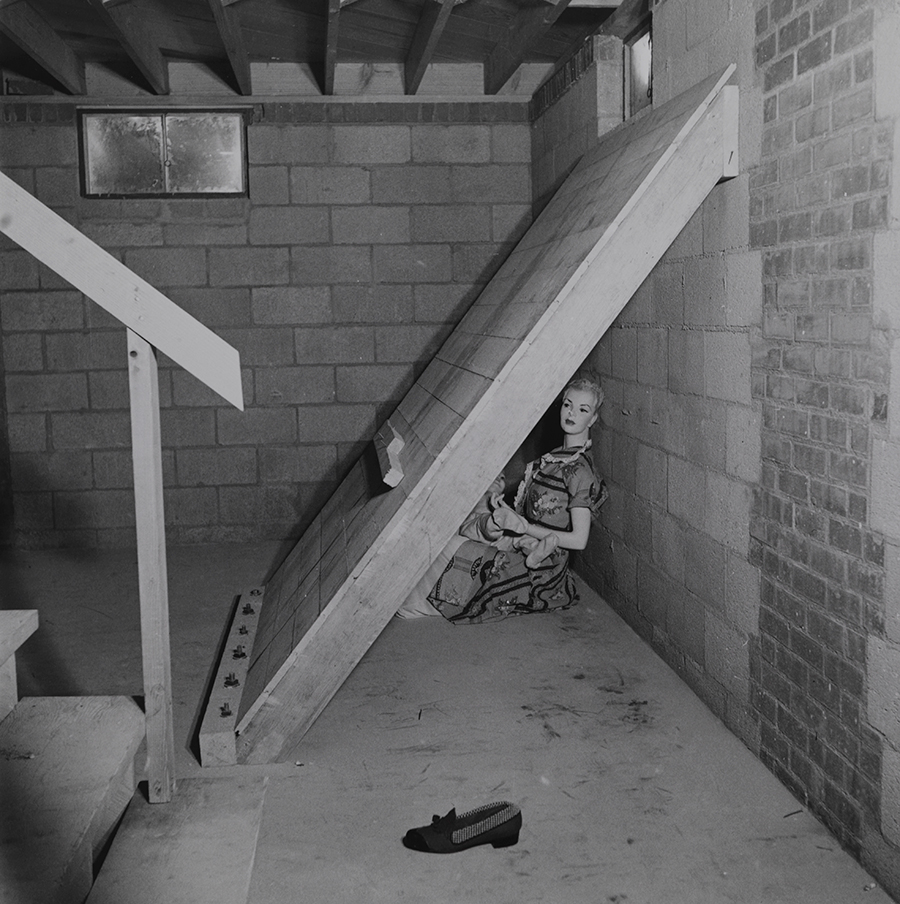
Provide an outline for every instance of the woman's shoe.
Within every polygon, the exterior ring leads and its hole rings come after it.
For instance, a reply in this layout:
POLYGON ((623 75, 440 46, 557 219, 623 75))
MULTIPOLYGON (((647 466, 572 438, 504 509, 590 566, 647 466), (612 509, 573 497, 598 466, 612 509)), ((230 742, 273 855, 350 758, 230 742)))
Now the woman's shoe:
POLYGON ((410 829, 403 838, 403 845, 413 850, 436 853, 451 853, 490 843, 495 849, 517 844, 522 821, 520 809, 516 805, 506 802, 496 802, 479 807, 460 815, 453 809, 442 818, 435 815, 431 825, 410 829))

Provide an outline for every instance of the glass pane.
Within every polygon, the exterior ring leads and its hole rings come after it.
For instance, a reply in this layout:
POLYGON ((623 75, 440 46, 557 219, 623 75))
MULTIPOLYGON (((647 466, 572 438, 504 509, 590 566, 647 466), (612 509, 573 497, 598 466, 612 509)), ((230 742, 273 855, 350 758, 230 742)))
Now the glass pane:
POLYGON ((83 118, 86 166, 86 190, 88 194, 127 194, 158 193, 164 190, 162 155, 162 121, 160 115, 126 115, 118 114, 86 114, 83 118))
POLYGON ((651 100, 651 37, 649 32, 630 45, 630 111, 632 115, 649 104, 651 100))
POLYGON ((166 130, 168 191, 181 193, 239 193, 244 191, 242 140, 243 134, 241 114, 169 114, 166 118, 166 130))

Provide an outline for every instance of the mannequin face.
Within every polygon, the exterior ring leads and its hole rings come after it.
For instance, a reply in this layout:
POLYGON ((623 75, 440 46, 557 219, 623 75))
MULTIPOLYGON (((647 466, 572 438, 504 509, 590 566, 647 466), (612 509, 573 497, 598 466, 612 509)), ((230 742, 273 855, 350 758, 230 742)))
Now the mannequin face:
POLYGON ((560 425, 568 440, 583 442, 587 440, 591 426, 596 422, 598 414, 593 393, 587 390, 571 388, 566 391, 563 399, 560 414, 560 425))

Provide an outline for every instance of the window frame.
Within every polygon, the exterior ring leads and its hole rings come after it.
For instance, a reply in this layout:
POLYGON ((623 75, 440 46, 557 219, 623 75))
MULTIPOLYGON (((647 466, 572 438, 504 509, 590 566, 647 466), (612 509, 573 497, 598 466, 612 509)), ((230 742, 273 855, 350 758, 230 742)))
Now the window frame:
POLYGON ((249 197, 249 175, 247 134, 248 110, 239 108, 205 108, 199 107, 181 108, 135 107, 131 108, 86 108, 78 110, 78 136, 79 170, 81 196, 87 199, 203 199, 249 197), (211 116, 232 116, 238 119, 236 134, 237 146, 234 150, 240 155, 239 172, 240 187, 236 190, 218 191, 182 191, 167 189, 159 191, 100 191, 92 190, 90 171, 91 162, 86 121, 93 117, 155 117, 161 120, 160 152, 162 172, 167 175, 169 165, 163 157, 166 151, 167 121, 169 117, 211 116))

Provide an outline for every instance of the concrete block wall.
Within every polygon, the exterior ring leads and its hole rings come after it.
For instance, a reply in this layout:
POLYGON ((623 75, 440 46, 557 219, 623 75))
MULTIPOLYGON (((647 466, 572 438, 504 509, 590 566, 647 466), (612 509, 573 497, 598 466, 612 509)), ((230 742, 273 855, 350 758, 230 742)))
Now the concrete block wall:
MULTIPOLYGON (((293 538, 312 517, 531 220, 530 139, 526 102, 438 103, 265 103, 249 109, 249 198, 111 200, 80 197, 75 107, 67 103, 1 104, 0 158, 2 170, 237 348, 241 355, 246 411, 234 410, 187 373, 163 360, 160 377, 167 532, 170 543, 293 538)), ((5 238, 0 245, 0 335, 2 339, 5 427, 0 446, 8 450, 10 480, 0 483, 13 525, 10 538, 19 545, 123 546, 135 542, 124 331, 114 319, 5 238)))
POLYGON ((595 440, 596 458, 612 492, 585 553, 578 557, 579 570, 750 747, 757 745, 757 724, 750 707, 751 646, 758 626, 759 570, 751 555, 750 516, 760 469, 761 407, 751 393, 750 345, 760 326, 762 254, 749 243, 749 173, 758 160, 762 122, 752 50, 753 13, 740 5, 704 4, 671 0, 653 7, 653 103, 657 106, 733 62, 738 67, 733 81, 740 87, 740 175, 715 188, 611 327, 587 361, 602 377, 607 394, 595 440))

